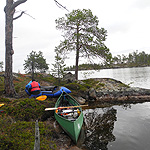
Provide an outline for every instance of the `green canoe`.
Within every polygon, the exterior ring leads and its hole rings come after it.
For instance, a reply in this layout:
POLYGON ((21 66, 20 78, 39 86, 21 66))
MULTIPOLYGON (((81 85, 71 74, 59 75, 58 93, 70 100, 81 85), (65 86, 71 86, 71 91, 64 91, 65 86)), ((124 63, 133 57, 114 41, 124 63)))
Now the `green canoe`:
POLYGON ((83 115, 82 108, 80 107, 73 107, 75 106, 79 106, 80 104, 72 97, 68 94, 64 92, 63 92, 58 99, 55 105, 55 108, 62 107, 67 107, 69 108, 62 109, 57 109, 54 114, 55 118, 60 125, 63 129, 70 137, 76 144, 77 142, 79 137, 83 122, 83 115), (71 107, 70 108, 67 106, 73 106, 71 107))

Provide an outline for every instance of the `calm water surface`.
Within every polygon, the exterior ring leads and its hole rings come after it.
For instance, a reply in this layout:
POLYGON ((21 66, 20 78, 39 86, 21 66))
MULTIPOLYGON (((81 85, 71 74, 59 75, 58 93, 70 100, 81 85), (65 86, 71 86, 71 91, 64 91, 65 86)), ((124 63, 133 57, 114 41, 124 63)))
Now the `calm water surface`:
POLYGON ((79 79, 83 79, 92 78, 112 78, 120 81, 134 87, 139 87, 146 88, 150 89, 150 67, 140 67, 136 68, 128 68, 112 69, 103 69, 99 71, 93 71, 95 70, 89 71, 80 71, 79 74, 79 79))
MULTIPOLYGON (((90 150, 150 150, 150 102, 139 104, 135 104, 120 106, 115 105, 115 106, 107 108, 102 108, 88 109, 84 110, 85 130, 85 141, 83 147, 90 150)), ((95 71, 87 77, 85 77, 85 73, 87 75, 86 71, 79 73, 79 79, 92 78, 113 78, 122 81, 123 83, 130 84, 130 86, 145 88, 150 89, 150 67, 143 67, 139 68, 135 68, 113 69, 105 69, 98 72, 95 71)))

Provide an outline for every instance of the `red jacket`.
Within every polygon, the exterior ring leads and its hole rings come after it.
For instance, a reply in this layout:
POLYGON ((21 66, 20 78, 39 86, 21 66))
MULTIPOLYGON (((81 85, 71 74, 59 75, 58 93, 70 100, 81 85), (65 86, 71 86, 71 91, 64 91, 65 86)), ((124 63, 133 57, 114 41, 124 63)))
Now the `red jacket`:
POLYGON ((31 83, 31 92, 35 91, 40 90, 40 88, 38 82, 34 81, 31 83))

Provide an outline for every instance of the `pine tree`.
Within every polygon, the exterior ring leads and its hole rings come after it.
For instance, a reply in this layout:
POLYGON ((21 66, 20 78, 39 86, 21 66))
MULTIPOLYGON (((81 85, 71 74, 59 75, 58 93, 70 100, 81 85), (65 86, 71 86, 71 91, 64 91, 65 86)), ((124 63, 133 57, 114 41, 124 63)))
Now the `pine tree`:
POLYGON ((26 59, 24 65, 23 63, 24 67, 24 70, 26 70, 26 73, 32 73, 32 80, 34 77, 34 73, 39 71, 40 72, 47 72, 45 71, 49 69, 47 62, 46 64, 46 59, 44 59, 43 54, 40 50, 37 54, 35 51, 33 51, 30 53, 31 54, 27 56, 27 61, 26 59))
POLYGON ((109 61, 112 56, 111 55, 108 48, 105 46, 104 41, 106 40, 107 32, 104 28, 99 28, 98 25, 99 22, 97 17, 92 14, 91 10, 87 10, 85 9, 81 10, 77 9, 79 10, 74 10, 70 13, 65 16, 56 20, 56 24, 57 24, 56 28, 63 31, 64 35, 63 34, 64 39, 65 40, 60 43, 61 50, 68 52, 75 50, 76 52, 76 63, 75 74, 77 81, 78 79, 78 71, 79 57, 85 57, 89 59, 92 58, 98 57, 102 58, 107 61, 109 61))
POLYGON ((63 56, 61 50, 60 51, 59 47, 55 47, 56 56, 55 57, 55 64, 52 64, 54 68, 54 69, 51 70, 54 72, 53 75, 59 78, 59 79, 63 77, 65 73, 64 70, 65 72, 64 67, 67 65, 64 64, 65 58, 65 56, 63 56))

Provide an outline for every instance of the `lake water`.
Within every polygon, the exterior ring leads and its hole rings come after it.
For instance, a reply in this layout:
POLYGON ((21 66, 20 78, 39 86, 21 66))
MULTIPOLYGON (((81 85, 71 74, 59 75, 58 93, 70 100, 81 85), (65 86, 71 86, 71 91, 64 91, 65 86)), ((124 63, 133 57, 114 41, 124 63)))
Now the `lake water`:
POLYGON ((136 68, 128 68, 112 69, 103 69, 99 71, 93 71, 95 70, 87 71, 79 71, 79 80, 90 78, 112 78, 120 81, 126 84, 129 84, 130 86, 137 87, 147 88, 150 89, 150 67, 140 67, 136 68))
MULTIPOLYGON (((84 144, 82 144, 81 148, 91 150, 150 150, 150 101, 145 103, 133 104, 120 106, 116 105, 111 107, 106 108, 102 108, 88 109, 84 110, 85 132, 85 137, 84 144)), ((94 71, 87 71, 79 72, 79 79, 92 78, 111 78, 122 81, 123 83, 130 84, 130 86, 150 89, 150 67, 142 67, 138 68, 134 68, 112 69, 105 69, 98 71, 100 72, 94 71), (85 76, 85 74, 90 76, 85 76)))

